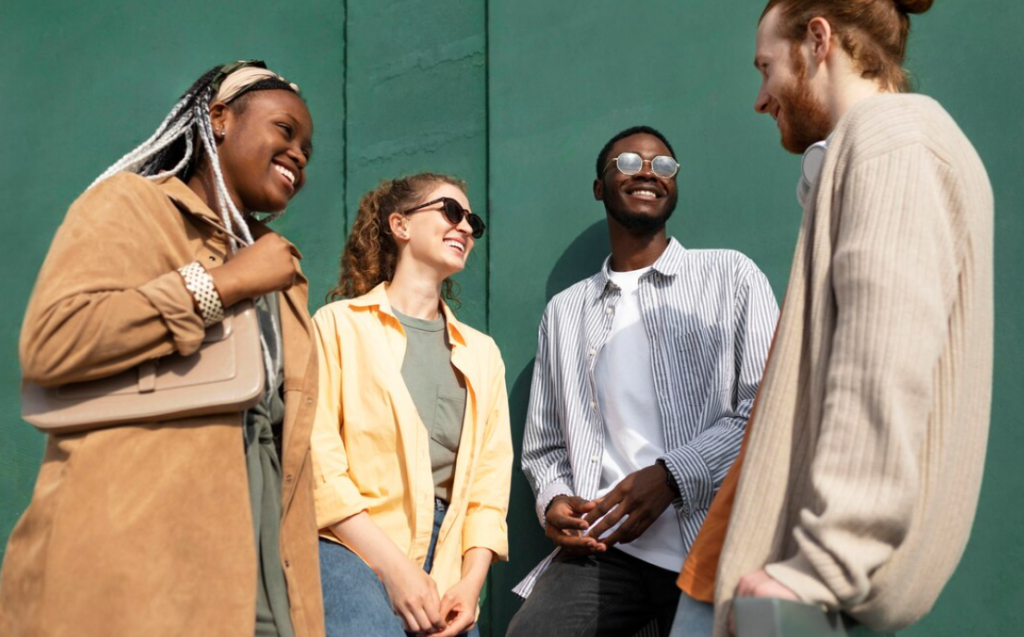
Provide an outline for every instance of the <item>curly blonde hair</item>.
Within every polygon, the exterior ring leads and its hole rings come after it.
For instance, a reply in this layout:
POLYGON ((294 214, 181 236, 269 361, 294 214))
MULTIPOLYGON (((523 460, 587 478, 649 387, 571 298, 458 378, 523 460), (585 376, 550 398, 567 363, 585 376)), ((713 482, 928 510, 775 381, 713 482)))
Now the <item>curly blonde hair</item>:
MULTIPOLYGON (((421 173, 387 181, 383 179, 377 188, 366 193, 360 201, 357 215, 340 260, 340 275, 338 283, 327 295, 327 301, 357 297, 365 294, 384 281, 390 282, 394 276, 398 258, 398 248, 390 229, 388 218, 392 213, 406 210, 420 203, 432 189, 442 184, 450 184, 465 192, 467 188, 465 181, 449 175, 430 173, 421 173)), ((449 278, 442 282, 441 295, 451 306, 459 307, 457 284, 449 278)))

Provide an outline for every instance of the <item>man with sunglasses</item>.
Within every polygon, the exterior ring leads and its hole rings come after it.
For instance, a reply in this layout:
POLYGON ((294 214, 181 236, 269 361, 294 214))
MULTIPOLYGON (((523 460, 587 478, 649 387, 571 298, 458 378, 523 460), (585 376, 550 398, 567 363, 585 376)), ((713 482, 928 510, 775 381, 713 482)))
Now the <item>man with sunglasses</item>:
POLYGON ((680 595, 673 582, 720 483, 738 453, 776 321, 777 305, 766 278, 746 256, 730 250, 688 250, 666 234, 665 224, 676 207, 678 162, 664 135, 644 125, 619 132, 599 152, 592 194, 605 205, 612 253, 598 273, 560 293, 550 302, 542 319, 521 463, 535 493, 538 518, 557 548, 515 590, 527 599, 511 624, 508 635, 630 635, 654 621, 663 636, 670 629, 680 595))

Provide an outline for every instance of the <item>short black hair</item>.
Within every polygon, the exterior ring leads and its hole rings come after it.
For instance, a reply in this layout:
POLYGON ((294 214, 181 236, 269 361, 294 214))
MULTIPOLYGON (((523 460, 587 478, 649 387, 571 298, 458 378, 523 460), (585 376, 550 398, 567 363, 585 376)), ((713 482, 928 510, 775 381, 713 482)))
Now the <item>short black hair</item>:
POLYGON ((611 138, 603 147, 597 157, 596 168, 597 179, 602 177, 607 160, 607 156, 612 146, 618 141, 627 137, 639 134, 646 134, 651 135, 659 139, 668 149, 675 159, 675 153, 671 145, 662 133, 651 127, 643 125, 628 128, 620 132, 611 138))

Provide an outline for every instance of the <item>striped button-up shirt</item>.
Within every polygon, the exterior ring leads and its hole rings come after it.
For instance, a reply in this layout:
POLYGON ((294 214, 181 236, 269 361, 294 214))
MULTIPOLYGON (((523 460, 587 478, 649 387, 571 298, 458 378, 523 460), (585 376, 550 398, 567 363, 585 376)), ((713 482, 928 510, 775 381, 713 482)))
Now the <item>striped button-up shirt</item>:
MULTIPOLYGON (((650 344, 652 368, 666 451, 662 458, 681 492, 674 502, 686 550, 694 540, 716 492, 738 452, 755 397, 778 316, 778 308, 767 279, 748 257, 731 250, 687 250, 672 238, 666 250, 639 281, 639 295, 644 329, 650 344)), ((522 467, 536 495, 536 512, 543 527, 546 508, 555 496, 567 494, 594 499, 600 487, 605 428, 599 408, 595 366, 609 335, 620 290, 610 279, 608 259, 598 273, 553 297, 541 321, 522 456, 522 467)), ((526 597, 553 554, 516 587, 515 592, 526 597)))

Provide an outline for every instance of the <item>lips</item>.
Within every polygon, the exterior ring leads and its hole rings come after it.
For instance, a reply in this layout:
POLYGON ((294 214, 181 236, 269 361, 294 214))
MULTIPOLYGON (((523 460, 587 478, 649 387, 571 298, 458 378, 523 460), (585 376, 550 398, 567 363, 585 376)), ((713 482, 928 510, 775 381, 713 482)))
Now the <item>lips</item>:
POLYGON ((272 165, 275 171, 280 174, 286 183, 293 189, 295 188, 297 180, 296 174, 291 170, 277 163, 273 163, 272 165))
POLYGON ((664 197, 666 194, 663 188, 656 182, 646 182, 638 184, 631 184, 624 189, 625 193, 632 197, 648 201, 653 201, 664 197))
POLYGON ((627 193, 634 197, 653 200, 659 198, 658 194, 652 190, 648 189, 637 189, 627 193))
POLYGON ((451 238, 444 239, 444 244, 457 252, 461 255, 465 255, 466 249, 466 245, 461 241, 457 239, 451 238))

